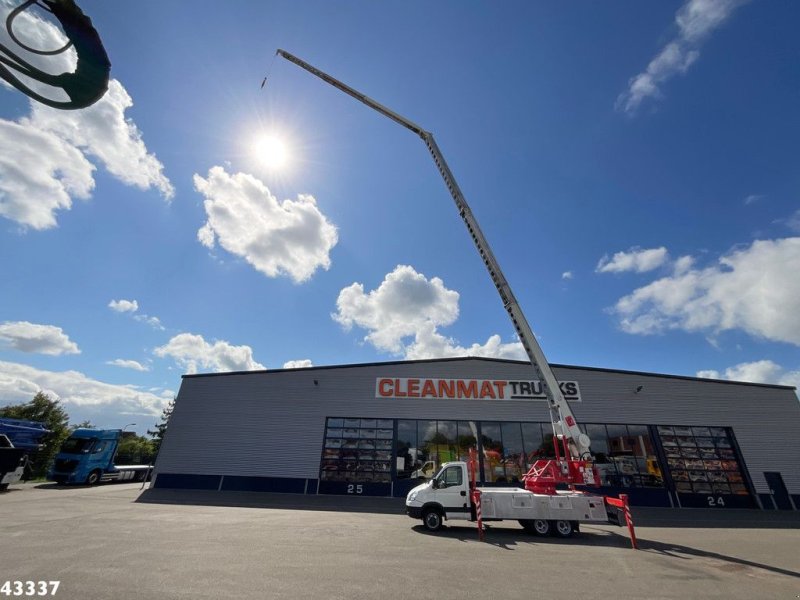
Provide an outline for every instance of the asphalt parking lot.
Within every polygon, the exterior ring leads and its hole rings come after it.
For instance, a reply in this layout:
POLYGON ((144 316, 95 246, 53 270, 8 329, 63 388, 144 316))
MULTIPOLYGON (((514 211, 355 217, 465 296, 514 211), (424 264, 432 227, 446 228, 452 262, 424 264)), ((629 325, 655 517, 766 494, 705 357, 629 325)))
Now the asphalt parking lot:
POLYGON ((6 581, 60 581, 57 599, 155 598, 179 599, 256 598, 374 599, 379 598, 503 598, 571 597, 670 598, 800 598, 800 519, 796 514, 760 513, 680 513, 635 511, 641 550, 631 551, 626 529, 609 526, 584 525, 581 535, 570 540, 529 536, 515 523, 494 523, 481 544, 473 524, 447 527, 442 533, 430 534, 400 512, 402 503, 368 499, 277 495, 231 496, 223 502, 213 494, 195 495, 196 504, 186 504, 186 493, 140 492, 138 484, 114 484, 90 488, 21 485, 0 496, 0 585, 6 581))

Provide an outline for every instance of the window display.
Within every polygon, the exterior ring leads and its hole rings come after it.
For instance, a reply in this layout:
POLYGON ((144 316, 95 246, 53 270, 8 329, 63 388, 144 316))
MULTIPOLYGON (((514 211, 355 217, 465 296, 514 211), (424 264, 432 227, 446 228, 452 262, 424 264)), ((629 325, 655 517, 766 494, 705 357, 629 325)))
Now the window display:
MULTIPOLYGON (((733 449, 732 434, 724 427, 657 426, 662 446, 666 455, 671 477, 678 492, 708 495, 729 494, 749 496, 742 474, 742 470, 733 449)), ((721 505, 716 498, 713 506, 721 505)))
POLYGON ((348 418, 328 418, 323 449, 320 478, 324 481, 389 483, 391 479, 391 439, 393 435, 393 421, 387 420, 348 418))

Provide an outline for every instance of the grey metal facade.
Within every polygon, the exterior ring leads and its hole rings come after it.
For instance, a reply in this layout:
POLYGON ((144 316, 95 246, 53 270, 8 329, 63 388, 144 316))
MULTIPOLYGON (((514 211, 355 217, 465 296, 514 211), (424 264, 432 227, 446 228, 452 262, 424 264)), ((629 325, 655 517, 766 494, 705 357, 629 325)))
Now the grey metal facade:
MULTIPOLYGON (((545 401, 456 400, 407 398, 376 399, 375 388, 378 377, 530 380, 530 366, 523 362, 478 358, 467 358, 221 374, 184 376, 155 470, 155 483, 162 474, 178 474, 296 478, 310 480, 318 479, 326 416, 399 419, 439 419, 513 421, 550 421, 545 401)), ((571 404, 578 423, 609 423, 651 425, 716 426, 732 428, 755 491, 762 495, 770 492, 763 472, 780 472, 790 494, 800 495, 800 446, 795 442, 800 428, 800 402, 792 387, 729 382, 643 373, 553 365, 558 380, 579 382, 582 401, 571 404)))

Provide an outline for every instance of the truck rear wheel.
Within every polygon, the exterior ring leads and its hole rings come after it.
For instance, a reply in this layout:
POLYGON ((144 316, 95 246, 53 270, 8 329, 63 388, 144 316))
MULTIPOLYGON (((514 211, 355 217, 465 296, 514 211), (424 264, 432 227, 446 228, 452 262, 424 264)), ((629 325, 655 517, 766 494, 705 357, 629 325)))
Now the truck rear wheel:
POLYGON ((91 486, 96 484, 100 482, 101 472, 98 470, 93 470, 89 475, 86 480, 86 484, 91 486))
POLYGON ((442 528, 443 522, 441 513, 436 508, 430 508, 425 510, 422 516, 423 524, 428 531, 435 532, 442 528))
POLYGON ((526 532, 535 534, 541 536, 545 536, 549 534, 551 530, 551 526, 549 521, 540 519, 532 520, 534 519, 528 519, 526 520, 519 520, 520 525, 524 528, 526 532))
POLYGON ((568 538, 572 536, 575 530, 572 522, 565 520, 558 520, 554 522, 553 528, 555 536, 562 538, 568 538))

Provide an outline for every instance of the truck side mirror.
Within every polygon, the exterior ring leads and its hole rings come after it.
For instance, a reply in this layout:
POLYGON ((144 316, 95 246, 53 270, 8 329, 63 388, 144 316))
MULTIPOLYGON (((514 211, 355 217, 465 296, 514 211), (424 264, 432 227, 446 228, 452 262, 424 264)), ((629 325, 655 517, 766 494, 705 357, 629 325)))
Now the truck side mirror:
POLYGON ((438 489, 439 487, 439 483, 437 479, 432 479, 432 488, 434 489, 438 489))

